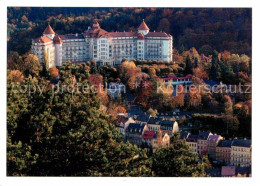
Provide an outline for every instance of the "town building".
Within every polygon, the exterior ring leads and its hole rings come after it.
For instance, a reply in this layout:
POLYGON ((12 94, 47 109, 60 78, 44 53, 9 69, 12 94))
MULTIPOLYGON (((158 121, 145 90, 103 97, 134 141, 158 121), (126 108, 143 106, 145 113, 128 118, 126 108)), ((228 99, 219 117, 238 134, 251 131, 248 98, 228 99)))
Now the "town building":
POLYGON ((176 121, 166 120, 162 120, 160 123, 160 129, 163 133, 163 134, 167 133, 171 138, 173 135, 173 134, 179 131, 178 123, 176 121))
POLYGON ((180 134, 180 138, 178 140, 179 142, 183 142, 184 141, 189 137, 190 133, 189 132, 181 131, 180 134))
POLYGON ((194 154, 197 154, 198 153, 197 144, 198 136, 196 135, 190 134, 186 140, 186 142, 188 145, 190 149, 190 152, 194 154))
POLYGON ((208 138, 207 142, 208 148, 207 146, 208 150, 208 155, 210 159, 215 160, 216 160, 216 147, 220 139, 221 141, 223 138, 222 136, 215 134, 214 135, 210 135, 208 138))
POLYGON ((230 164, 231 151, 231 147, 232 141, 230 140, 220 140, 217 146, 216 147, 216 160, 221 163, 228 165, 230 164))
POLYGON ((251 166, 251 140, 243 139, 238 139, 234 138, 232 143, 231 146, 231 164, 235 166, 247 167, 251 166))
POLYGON ((179 85, 187 85, 192 83, 192 76, 193 75, 189 74, 184 77, 177 77, 174 75, 170 74, 168 77, 164 78, 162 78, 165 85, 168 85, 169 83, 173 86, 176 85, 174 86, 179 85))
POLYGON ((145 124, 145 126, 148 122, 150 117, 150 115, 144 114, 140 114, 142 115, 138 115, 136 119, 136 123, 141 124, 145 124))
POLYGON ((140 147, 142 144, 142 137, 145 131, 148 130, 147 126, 143 124, 131 123, 130 123, 127 128, 126 127, 125 134, 126 140, 133 144, 135 144, 140 147))
POLYGON ((164 32, 151 32, 144 20, 137 29, 137 31, 119 32, 108 32, 101 28, 96 19, 91 27, 89 26, 87 30, 80 34, 77 33, 73 34, 60 35, 54 32, 50 25, 45 29, 42 36, 32 40, 31 52, 39 58, 40 62, 44 61, 45 56, 49 67, 54 66, 62 66, 62 64, 68 61, 76 63, 90 61, 95 61, 101 65, 111 65, 120 64, 123 59, 130 61, 134 59, 145 60, 156 60, 160 61, 171 62, 172 60, 173 37, 171 35, 164 32))
POLYGON ((222 166, 221 171, 221 177, 236 177, 236 167, 234 166, 222 166))
POLYGON ((162 120, 162 118, 160 118, 150 117, 150 118, 147 124, 149 130, 152 131, 159 131, 160 129, 160 123, 162 120))
POLYGON ((119 117, 118 122, 116 126, 116 127, 118 130, 120 134, 124 135, 125 133, 126 128, 127 128, 130 123, 135 123, 135 120, 131 117, 127 118, 129 117, 119 117))
POLYGON ((199 154, 202 155, 207 155, 208 153, 208 148, 207 141, 209 136, 213 134, 210 132, 199 132, 198 137, 198 147, 197 149, 199 154))
POLYGON ((164 135, 163 135, 161 131, 145 131, 142 137, 144 147, 148 147, 152 148, 152 149, 154 153, 157 149, 171 145, 170 144, 170 138, 166 132, 164 135))

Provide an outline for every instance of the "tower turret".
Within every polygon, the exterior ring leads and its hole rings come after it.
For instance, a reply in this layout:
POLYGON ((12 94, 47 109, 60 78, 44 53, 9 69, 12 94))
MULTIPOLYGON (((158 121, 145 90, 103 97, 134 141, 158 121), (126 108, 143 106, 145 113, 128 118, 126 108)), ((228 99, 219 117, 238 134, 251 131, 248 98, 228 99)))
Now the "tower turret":
POLYGON ((43 34, 43 36, 46 36, 50 38, 51 39, 53 39, 55 35, 55 33, 49 24, 44 31, 43 34))
POLYGON ((143 21, 138 28, 138 33, 144 33, 142 34, 147 35, 149 33, 149 29, 145 22, 144 23, 144 18, 143 21))

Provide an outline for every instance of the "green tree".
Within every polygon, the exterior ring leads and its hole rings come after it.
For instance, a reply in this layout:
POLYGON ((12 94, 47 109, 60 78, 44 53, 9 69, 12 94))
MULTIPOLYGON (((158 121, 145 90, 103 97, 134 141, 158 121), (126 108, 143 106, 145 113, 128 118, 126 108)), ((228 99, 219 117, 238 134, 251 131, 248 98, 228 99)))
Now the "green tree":
POLYGON ((60 68, 60 77, 59 84, 63 87, 69 87, 58 91, 58 87, 51 87, 45 78, 34 79, 29 77, 24 80, 23 85, 27 85, 45 87, 43 91, 37 90, 32 94, 19 93, 19 86, 12 88, 12 82, 8 79, 8 103, 7 107, 8 113, 7 119, 8 135, 8 161, 10 158, 7 169, 8 175, 17 175, 17 169, 19 175, 42 176, 143 176, 151 175, 150 162, 144 151, 128 143, 123 143, 123 140, 111 121, 111 117, 100 110, 100 102, 93 91, 80 91, 79 93, 73 92, 73 88, 85 86, 89 85, 87 79, 78 75, 79 67, 69 63, 60 68), (30 147, 29 154, 22 149, 30 147), (20 161, 16 163, 15 159, 20 161), (15 168, 14 164, 18 164, 15 168))
POLYGON ((210 79, 218 81, 221 79, 221 69, 219 64, 218 53, 217 51, 214 51, 212 55, 212 62, 209 75, 210 79))
POLYGON ((153 170, 155 176, 172 177, 188 177, 205 176, 204 165, 199 163, 198 162, 198 156, 191 153, 190 154, 189 147, 184 143, 175 143, 167 148, 163 148, 156 151, 153 155, 152 160, 153 158, 152 165, 152 172, 153 170))
POLYGON ((192 74, 193 73, 192 68, 192 63, 190 58, 188 54, 185 61, 186 65, 184 71, 185 74, 192 74))
POLYGON ((199 58, 195 57, 194 62, 194 68, 197 68, 198 66, 198 59, 199 58))

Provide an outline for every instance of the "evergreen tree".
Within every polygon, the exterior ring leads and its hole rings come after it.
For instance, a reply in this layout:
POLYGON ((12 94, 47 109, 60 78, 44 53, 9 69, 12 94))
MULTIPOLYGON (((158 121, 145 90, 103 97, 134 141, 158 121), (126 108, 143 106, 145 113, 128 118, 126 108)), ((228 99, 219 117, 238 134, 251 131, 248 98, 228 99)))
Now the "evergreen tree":
POLYGON ((52 176, 146 176, 151 175, 150 162, 144 151, 128 143, 123 143, 123 140, 111 121, 111 117, 100 110, 100 102, 92 90, 76 93, 71 90, 77 86, 89 85, 87 79, 78 75, 79 67, 69 63, 60 68, 60 78, 59 83, 61 87, 70 87, 62 90, 52 86, 48 82, 45 78, 33 79, 30 77, 25 79, 23 85, 46 87, 42 92, 38 89, 31 95, 19 92, 19 86, 14 87, 12 92, 12 82, 8 79, 8 103, 7 107, 8 113, 7 119, 8 131, 8 149, 7 153, 8 165, 7 169, 8 175, 52 176), (23 150, 27 148, 30 150, 28 153, 23 150))
POLYGON ((185 74, 193 74, 192 67, 192 63, 190 58, 188 54, 185 61, 186 65, 184 71, 185 74))
POLYGON ((189 146, 184 143, 174 143, 172 146, 165 148, 160 149, 156 151, 153 155, 152 168, 153 171, 155 176, 172 177, 182 177, 201 176, 205 176, 204 165, 199 163, 198 162, 198 156, 194 154, 192 154, 189 150, 189 146))
POLYGON ((212 63, 209 76, 210 76, 210 79, 218 81, 221 80, 221 69, 219 64, 218 53, 215 49, 212 55, 212 63))
POLYGON ((199 58, 195 57, 194 62, 194 68, 198 68, 198 59, 199 58))

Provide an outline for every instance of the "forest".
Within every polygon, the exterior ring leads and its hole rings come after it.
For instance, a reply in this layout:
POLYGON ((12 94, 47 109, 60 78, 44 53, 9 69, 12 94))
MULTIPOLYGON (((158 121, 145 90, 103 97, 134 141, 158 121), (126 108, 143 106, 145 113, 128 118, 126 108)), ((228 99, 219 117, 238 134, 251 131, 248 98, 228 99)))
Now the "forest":
POLYGON ((30 50, 31 38, 40 37, 48 22, 57 34, 73 33, 81 33, 88 28, 88 26, 92 25, 93 19, 98 19, 102 28, 108 31, 123 31, 136 30, 144 18, 151 31, 163 31, 171 34, 174 39, 174 47, 178 50, 183 51, 194 47, 201 53, 208 55, 215 50, 222 52, 226 50, 232 53, 251 55, 252 19, 252 10, 244 8, 182 8, 72 8, 32 7, 28 8, 24 7, 9 7, 7 19, 8 27, 8 52, 13 51, 23 54, 30 50))

